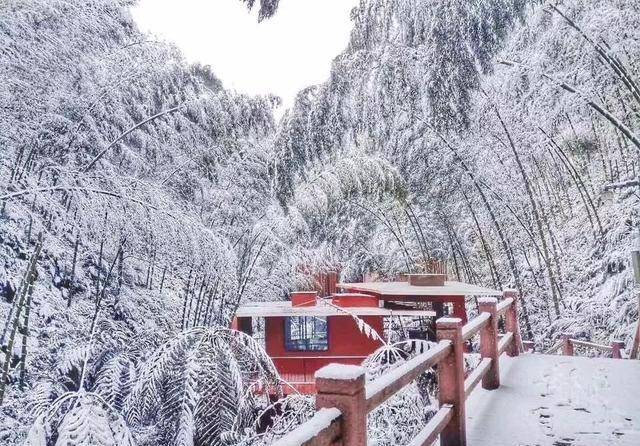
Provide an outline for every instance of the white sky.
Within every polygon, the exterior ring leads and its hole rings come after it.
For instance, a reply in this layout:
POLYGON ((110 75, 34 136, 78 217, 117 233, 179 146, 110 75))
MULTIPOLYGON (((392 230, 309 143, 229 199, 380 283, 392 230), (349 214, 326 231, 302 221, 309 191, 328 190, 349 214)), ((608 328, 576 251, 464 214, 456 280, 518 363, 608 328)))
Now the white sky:
POLYGON ((305 87, 325 81, 328 77, 332 60, 346 47, 351 29, 350 10, 358 4, 358 0, 280 0, 280 6, 275 16, 257 23, 257 7, 250 15, 244 3, 237 0, 141 0, 132 12, 141 29, 173 42, 181 49, 189 61, 211 65, 214 72, 222 81, 225 87, 244 93, 253 94, 273 93, 283 98, 284 108, 291 106, 297 92, 305 87))

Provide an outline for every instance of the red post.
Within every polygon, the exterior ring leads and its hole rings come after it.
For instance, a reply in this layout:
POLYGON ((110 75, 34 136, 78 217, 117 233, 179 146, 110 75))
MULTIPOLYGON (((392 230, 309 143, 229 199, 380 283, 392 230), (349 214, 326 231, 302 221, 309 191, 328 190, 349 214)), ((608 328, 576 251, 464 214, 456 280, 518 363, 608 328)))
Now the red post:
POLYGON ((518 314, 519 294, 514 290, 504 290, 503 295, 504 299, 513 298, 513 303, 507 310, 505 314, 505 328, 507 332, 513 333, 513 342, 506 351, 507 355, 513 357, 518 356, 522 348, 522 340, 518 318, 518 314))
POLYGON ((249 335, 252 335, 252 317, 234 317, 232 324, 232 329, 243 332, 249 335))
POLYGON ((612 358, 617 359, 622 359, 622 352, 624 349, 625 345, 624 341, 614 340, 611 345, 612 349, 612 358))
POLYGON ((487 297, 478 299, 479 311, 481 313, 485 312, 490 314, 490 319, 480 332, 481 358, 490 358, 492 361, 489 369, 482 380, 482 387, 487 390, 497 389, 500 385, 499 361, 498 342, 498 327, 497 298, 487 297))
POLYGON ((639 359, 638 354, 640 350, 640 319, 636 324, 636 330, 634 339, 629 357, 631 359, 639 359))
POLYGON ((343 446, 361 446, 367 444, 367 416, 365 382, 365 369, 359 366, 339 364, 331 364, 322 368, 315 373, 315 377, 317 393, 316 398, 316 409, 337 407, 342 413, 341 429, 343 446))
POLYGON ((441 433, 440 438, 440 446, 466 446, 466 425, 464 379, 464 366, 462 332, 462 320, 458 318, 441 318, 436 321, 437 336, 438 340, 451 340, 453 348, 451 353, 438 364, 439 400, 440 406, 448 404, 453 405, 453 417, 441 433))
POLYGON ((574 347, 571 341, 571 338, 570 334, 562 334, 562 342, 563 340, 562 349, 562 354, 566 356, 573 356, 574 354, 574 347))

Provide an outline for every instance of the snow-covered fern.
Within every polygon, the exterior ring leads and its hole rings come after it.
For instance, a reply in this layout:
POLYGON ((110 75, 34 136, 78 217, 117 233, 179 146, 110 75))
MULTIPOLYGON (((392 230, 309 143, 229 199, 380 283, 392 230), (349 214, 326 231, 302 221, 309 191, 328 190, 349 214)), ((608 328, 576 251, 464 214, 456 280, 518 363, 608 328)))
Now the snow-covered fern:
POLYGON ((64 394, 51 404, 49 408, 38 417, 30 429, 24 444, 26 446, 127 446, 136 446, 133 438, 124 420, 116 410, 97 394, 82 391, 64 394))
POLYGON ((277 386, 279 380, 277 372, 271 360, 258 343, 244 333, 224 328, 206 328, 198 327, 185 332, 161 346, 143 367, 138 380, 125 404, 125 415, 131 423, 156 426, 163 444, 180 446, 224 444, 223 438, 233 438, 235 433, 251 425, 254 406, 253 393, 245 391, 258 381, 277 386))
POLYGON ((137 369, 135 359, 125 353, 106 354, 98 371, 92 390, 103 397, 109 404, 113 405, 116 409, 121 410, 124 404, 124 400, 132 388, 137 377, 137 369))

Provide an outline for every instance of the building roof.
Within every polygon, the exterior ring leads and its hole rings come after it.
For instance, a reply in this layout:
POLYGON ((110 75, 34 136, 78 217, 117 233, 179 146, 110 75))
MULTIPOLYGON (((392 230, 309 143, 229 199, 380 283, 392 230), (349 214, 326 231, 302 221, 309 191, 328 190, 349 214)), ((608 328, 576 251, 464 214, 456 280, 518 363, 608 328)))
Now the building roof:
POLYGON ((236 317, 271 317, 294 316, 316 316, 320 317, 333 316, 348 316, 348 313, 360 316, 402 316, 425 317, 435 317, 435 312, 426 310, 400 309, 394 309, 374 307, 344 307, 344 312, 334 306, 320 303, 314 306, 301 306, 293 307, 290 301, 273 301, 271 302, 253 302, 239 307, 236 313, 236 317))
POLYGON ((474 285, 455 281, 446 281, 444 286, 414 286, 403 280, 403 282, 376 282, 354 283, 338 283, 337 288, 350 291, 374 294, 382 298, 387 297, 400 297, 404 296, 411 297, 452 296, 501 296, 503 292, 474 285))

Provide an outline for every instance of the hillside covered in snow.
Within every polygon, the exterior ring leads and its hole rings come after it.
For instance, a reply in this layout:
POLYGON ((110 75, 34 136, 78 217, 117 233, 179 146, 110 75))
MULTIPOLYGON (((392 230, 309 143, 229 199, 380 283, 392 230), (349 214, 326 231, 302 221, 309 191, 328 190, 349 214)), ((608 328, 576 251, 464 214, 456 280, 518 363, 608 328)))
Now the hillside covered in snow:
MULTIPOLYGON (((523 335, 544 350, 567 331, 585 340, 608 343, 615 338, 631 344, 639 314, 630 256, 639 230, 638 186, 628 186, 640 173, 640 2, 635 0, 487 1, 362 0, 352 14, 353 29, 348 47, 334 59, 329 80, 299 92, 293 107, 278 121, 273 117, 278 97, 251 97, 227 90, 209 66, 187 63, 177 48, 139 31, 131 15, 132 0, 7 0, 0 5, 0 318, 0 444, 58 444, 147 445, 262 444, 255 416, 266 404, 246 390, 257 380, 276 384, 277 372, 257 341, 227 329, 240 303, 285 299, 289 291, 311 287, 314 272, 339 270, 344 281, 422 271, 431 260, 447 262, 452 278, 497 289, 514 288, 521 294, 523 335)), ((265 20, 277 12, 278 1, 244 1, 265 20)), ((289 402, 302 417, 311 406, 304 400, 289 402)), ((398 404, 418 406, 417 396, 406 394, 398 404)), ((401 442, 381 431, 378 445, 401 442)))

